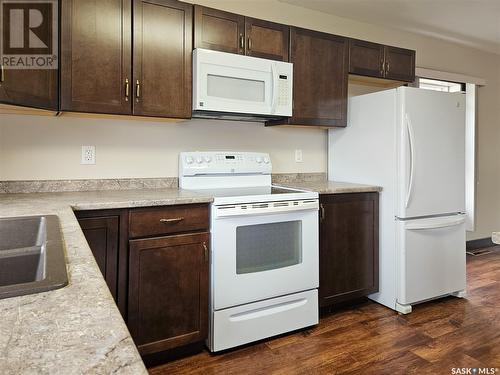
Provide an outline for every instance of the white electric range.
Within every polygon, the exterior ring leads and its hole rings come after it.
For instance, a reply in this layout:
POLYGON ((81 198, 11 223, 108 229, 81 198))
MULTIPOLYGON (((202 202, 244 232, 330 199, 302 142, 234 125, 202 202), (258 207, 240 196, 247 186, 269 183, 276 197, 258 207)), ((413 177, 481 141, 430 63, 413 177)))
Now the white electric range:
POLYGON ((212 351, 219 351, 312 325, 318 324, 319 245, 318 232, 318 193, 271 186, 272 165, 268 154, 243 152, 183 152, 179 158, 179 183, 181 188, 200 191, 214 197, 211 212, 209 331, 208 347, 212 351))

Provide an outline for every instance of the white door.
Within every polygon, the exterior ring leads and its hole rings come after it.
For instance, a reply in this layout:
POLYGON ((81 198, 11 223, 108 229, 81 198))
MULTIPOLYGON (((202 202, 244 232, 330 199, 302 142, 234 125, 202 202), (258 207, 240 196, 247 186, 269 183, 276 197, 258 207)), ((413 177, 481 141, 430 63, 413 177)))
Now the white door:
POLYGON ((319 282, 318 259, 319 255, 318 224, 318 210, 300 210, 277 214, 231 216, 221 217, 214 211, 222 208, 213 205, 212 212, 212 290, 213 308, 217 310, 265 299, 317 288, 319 282))
POLYGON ((465 215, 454 215, 454 216, 440 217, 403 221, 398 221, 398 231, 399 279, 398 303, 403 304, 411 304, 466 289, 465 215))
POLYGON ((400 102, 398 135, 399 139, 399 181, 398 186, 399 192, 398 217, 405 218, 465 212, 465 96, 461 93, 445 93, 406 87, 398 89, 400 102))

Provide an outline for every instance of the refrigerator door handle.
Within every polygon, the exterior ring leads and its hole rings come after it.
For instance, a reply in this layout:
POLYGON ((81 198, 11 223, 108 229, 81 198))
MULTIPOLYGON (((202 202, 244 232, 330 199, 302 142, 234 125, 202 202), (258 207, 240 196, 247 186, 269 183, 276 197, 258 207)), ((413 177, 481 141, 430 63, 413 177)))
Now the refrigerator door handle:
POLYGON ((455 226, 462 224, 465 222, 466 217, 462 215, 457 218, 439 218, 421 219, 411 223, 407 223, 405 226, 405 230, 421 230, 436 229, 455 226))
POLYGON ((410 119, 407 113, 405 117, 407 127, 409 143, 410 161, 410 173, 408 187, 406 197, 405 207, 408 208, 413 189, 413 185, 415 165, 415 157, 414 140, 413 131, 410 119))

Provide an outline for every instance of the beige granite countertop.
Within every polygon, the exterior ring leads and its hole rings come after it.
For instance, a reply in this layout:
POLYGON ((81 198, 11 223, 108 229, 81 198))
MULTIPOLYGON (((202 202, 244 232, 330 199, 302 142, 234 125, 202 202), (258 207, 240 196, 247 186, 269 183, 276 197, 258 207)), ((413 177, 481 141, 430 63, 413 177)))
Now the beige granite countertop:
POLYGON ((65 244, 69 285, 61 289, 37 294, 4 299, 0 300, 0 374, 6 374, 138 374, 147 374, 146 369, 104 280, 72 210, 101 209, 210 202, 212 198, 191 192, 174 189, 140 190, 17 194, 0 194, 0 217, 52 214, 58 215, 65 244))
POLYGON ((320 194, 332 194, 351 193, 374 192, 378 192, 382 191, 382 188, 378 186, 343 182, 331 181, 324 180, 322 181, 289 181, 277 182, 276 185, 292 188, 300 189, 317 192, 320 194))
MULTIPOLYGON (((147 372, 125 324, 101 274, 74 214, 74 210, 108 209, 211 202, 213 198, 195 192, 170 188, 33 193, 12 194, 8 193, 0 194, 0 217, 52 214, 58 215, 65 244, 69 282, 68 286, 54 291, 0 300, 0 374, 108 374, 112 373, 129 374, 146 374, 147 372)), ((310 176, 282 176, 275 184, 287 187, 315 191, 321 194, 329 194, 382 191, 377 186, 327 181, 317 173, 310 176)), ((46 189, 55 188, 50 183, 46 189)), ((37 188, 28 182, 28 187, 37 188)))

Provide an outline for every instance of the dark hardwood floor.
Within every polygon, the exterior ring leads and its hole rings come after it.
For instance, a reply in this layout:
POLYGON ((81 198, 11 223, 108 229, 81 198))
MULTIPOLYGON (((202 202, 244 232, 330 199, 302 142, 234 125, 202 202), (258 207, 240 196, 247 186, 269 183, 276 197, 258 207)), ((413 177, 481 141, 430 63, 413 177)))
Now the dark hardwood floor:
POLYGON ((411 314, 403 316, 375 303, 367 302, 352 308, 333 313, 322 318, 319 325, 311 329, 269 340, 217 355, 211 355, 207 351, 150 369, 151 374, 305 374, 452 374, 452 368, 465 367, 494 369, 487 374, 500 374, 500 249, 492 248, 492 253, 475 257, 467 255, 468 293, 466 300, 450 297, 416 306, 411 314))

